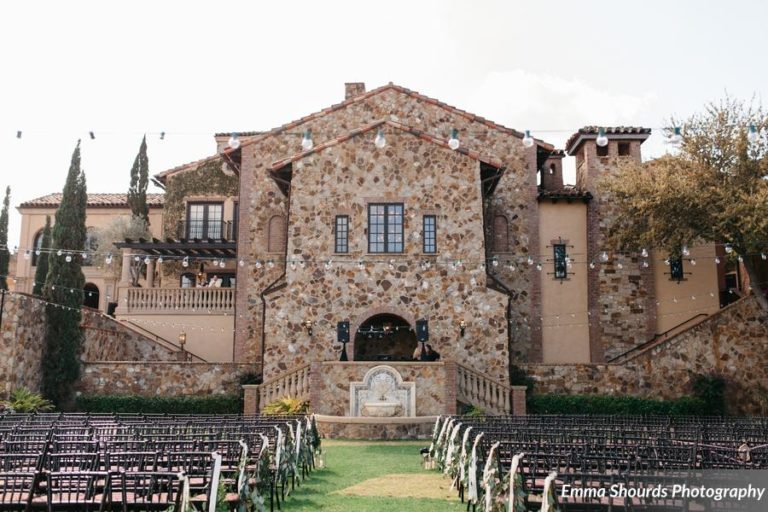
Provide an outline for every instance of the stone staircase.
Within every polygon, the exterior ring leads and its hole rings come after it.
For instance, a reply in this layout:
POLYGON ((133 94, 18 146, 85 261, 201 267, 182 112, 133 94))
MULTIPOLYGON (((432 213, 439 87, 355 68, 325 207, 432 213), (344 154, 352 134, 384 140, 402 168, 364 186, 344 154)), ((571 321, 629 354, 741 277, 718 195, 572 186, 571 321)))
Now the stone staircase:
POLYGON ((267 405, 279 399, 289 397, 298 399, 302 401, 309 400, 310 396, 310 364, 305 364, 289 371, 258 385, 247 385, 243 386, 246 394, 245 398, 246 414, 252 408, 253 413, 260 411, 267 405))
POLYGON ((457 363, 456 384, 457 392, 456 397, 458 401, 473 406, 491 414, 502 415, 512 414, 513 410, 511 400, 513 393, 512 387, 497 381, 484 374, 457 363))

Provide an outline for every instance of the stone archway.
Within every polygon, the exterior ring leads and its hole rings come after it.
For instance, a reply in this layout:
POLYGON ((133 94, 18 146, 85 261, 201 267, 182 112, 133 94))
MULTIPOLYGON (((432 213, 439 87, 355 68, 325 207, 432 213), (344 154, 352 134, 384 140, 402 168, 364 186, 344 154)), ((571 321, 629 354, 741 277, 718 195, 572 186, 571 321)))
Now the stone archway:
POLYGON ((99 308, 100 296, 100 292, 98 287, 93 283, 88 282, 85 285, 83 290, 84 294, 83 301, 83 305, 90 308, 97 309, 99 308))
POLYGON ((359 361, 412 361, 412 354, 417 345, 416 338, 412 322, 398 314, 384 311, 375 313, 355 325, 353 330, 352 345, 349 350, 352 356, 352 360, 359 361))

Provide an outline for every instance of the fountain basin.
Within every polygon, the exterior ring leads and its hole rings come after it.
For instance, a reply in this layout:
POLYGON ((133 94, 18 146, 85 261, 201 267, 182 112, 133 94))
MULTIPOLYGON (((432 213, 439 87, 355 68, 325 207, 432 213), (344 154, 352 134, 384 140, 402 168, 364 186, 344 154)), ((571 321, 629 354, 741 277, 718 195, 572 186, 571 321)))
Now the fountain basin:
POLYGON ((375 417, 391 417, 396 416, 400 413, 401 405, 399 402, 391 402, 384 401, 380 402, 369 402, 364 404, 361 410, 362 416, 375 417))

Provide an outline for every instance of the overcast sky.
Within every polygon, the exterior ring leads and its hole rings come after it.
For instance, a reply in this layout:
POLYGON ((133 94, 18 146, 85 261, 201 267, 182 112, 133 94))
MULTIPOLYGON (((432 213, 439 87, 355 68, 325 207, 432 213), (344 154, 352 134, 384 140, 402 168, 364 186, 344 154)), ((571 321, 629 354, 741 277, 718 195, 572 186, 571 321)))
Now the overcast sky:
MULTIPOLYGON (((241 2, 145 1, 37 1, 0 2, 0 149, 3 160, 0 187, 12 186, 12 205, 62 189, 76 139, 83 138, 83 163, 90 193, 127 191, 130 169, 143 133, 148 135, 150 169, 153 173, 215 153, 214 132, 268 129, 343 100, 343 82, 364 81, 369 90, 391 81, 514 128, 531 130, 537 136, 562 147, 569 134, 582 125, 640 125, 659 128, 670 115, 686 116, 727 93, 743 99, 768 97, 768 71, 764 57, 768 41, 768 2, 727 0, 617 2, 613 1, 422 1, 418 0, 241 2)), ((646 159, 667 150, 658 133, 643 147, 646 159)), ((12 210, 8 245, 19 245, 20 215, 12 210)))

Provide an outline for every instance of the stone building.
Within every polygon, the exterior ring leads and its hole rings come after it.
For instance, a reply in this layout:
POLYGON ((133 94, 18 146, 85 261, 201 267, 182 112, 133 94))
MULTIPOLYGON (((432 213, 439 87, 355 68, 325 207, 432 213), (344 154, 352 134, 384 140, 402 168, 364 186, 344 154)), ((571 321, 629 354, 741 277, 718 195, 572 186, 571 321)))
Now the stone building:
POLYGON ((687 248, 682 255, 668 255, 650 248, 639 254, 623 254, 608 246, 607 234, 617 205, 597 190, 600 177, 615 170, 622 159, 641 160, 641 147, 651 129, 632 127, 586 127, 573 134, 564 149, 391 83, 367 92, 363 83, 346 84, 345 101, 269 131, 216 135, 217 155, 160 173, 154 181, 166 190, 161 233, 151 240, 128 240, 118 244, 127 259, 139 255, 148 261, 147 283, 139 290, 121 279, 117 317, 171 340, 184 337, 187 350, 203 361, 246 365, 262 376, 261 400, 288 394, 310 399, 316 412, 347 416, 359 410, 354 393, 386 368, 398 393, 414 393, 407 408, 419 415, 455 411, 456 400, 498 411, 509 411, 509 386, 513 367, 536 365, 599 365, 625 360, 651 343, 674 335, 719 310, 728 284, 725 265, 714 264, 722 248, 708 245, 687 248), (441 363, 412 361, 422 337, 441 355, 441 363), (563 185, 563 159, 575 157, 576 186, 563 185), (220 278, 224 282, 213 289, 206 283, 220 278), (604 129, 608 144, 597 144, 604 129))

